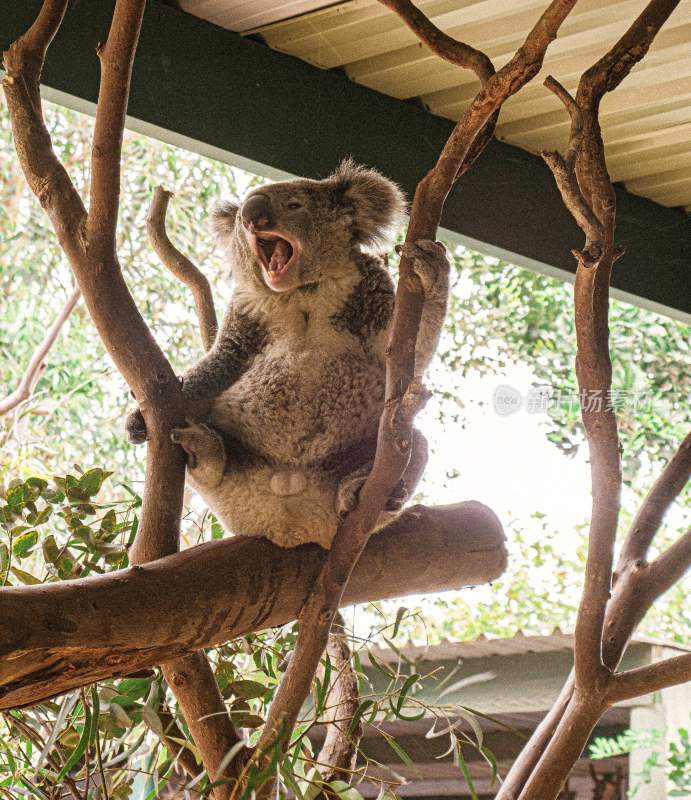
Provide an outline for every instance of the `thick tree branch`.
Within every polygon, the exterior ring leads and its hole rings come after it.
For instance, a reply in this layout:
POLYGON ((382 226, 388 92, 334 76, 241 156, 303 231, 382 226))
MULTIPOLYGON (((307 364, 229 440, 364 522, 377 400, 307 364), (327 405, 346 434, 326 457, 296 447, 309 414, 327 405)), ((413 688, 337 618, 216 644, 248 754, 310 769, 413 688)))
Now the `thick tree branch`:
MULTIPOLYGON (((0 608, 0 709, 29 704, 91 682, 128 673, 265 628, 282 625, 295 618, 326 560, 326 551, 314 544, 285 550, 261 538, 235 537, 204 544, 139 567, 67 582, 4 588, 0 608)), ((341 600, 341 605, 485 583, 498 577, 506 567, 505 542, 501 524, 492 511, 480 503, 469 502, 437 507, 415 506, 371 538, 341 600)))
MULTIPOLYGON (((213 671, 208 659, 202 650, 171 660, 166 659, 162 667, 164 675, 178 702, 211 781, 230 776, 237 777, 242 763, 237 762, 221 773, 221 767, 226 755, 241 739, 231 721, 213 671)), ((218 787, 214 792, 214 797, 225 798, 229 793, 229 787, 218 787)))
MULTIPOLYGON (((328 558, 312 592, 300 614, 300 634, 287 671, 272 704, 258 747, 260 754, 287 743, 325 646, 332 619, 352 570, 366 544, 373 526, 391 491, 405 469, 410 454, 412 420, 427 397, 426 390, 414 380, 415 350, 423 302, 421 285, 413 270, 413 259, 404 255, 401 260, 393 323, 387 358, 386 401, 380 423, 377 448, 373 469, 361 491, 358 506, 344 521, 335 537, 328 558)), ((524 44, 507 65, 489 79, 454 129, 435 167, 419 184, 414 199, 406 242, 435 238, 444 202, 478 135, 506 98, 515 93, 539 71, 546 50, 576 0, 554 0, 529 34, 524 44)))
POLYGON ((204 350, 209 350, 213 343, 217 332, 217 319, 211 287, 207 279, 195 265, 172 244, 166 232, 165 220, 168 204, 173 194, 159 186, 155 190, 147 218, 147 230, 150 244, 166 268, 192 291, 204 350))
POLYGON ((614 676, 608 688, 607 699, 609 705, 621 702, 648 694, 672 686, 691 681, 691 652, 670 658, 643 667, 622 672, 614 676))
POLYGON ((34 352, 16 389, 10 394, 0 401, 0 416, 8 413, 27 400, 33 393, 38 382, 46 369, 46 356, 54 344, 63 326, 73 311, 81 295, 79 289, 75 289, 47 331, 43 339, 34 352))

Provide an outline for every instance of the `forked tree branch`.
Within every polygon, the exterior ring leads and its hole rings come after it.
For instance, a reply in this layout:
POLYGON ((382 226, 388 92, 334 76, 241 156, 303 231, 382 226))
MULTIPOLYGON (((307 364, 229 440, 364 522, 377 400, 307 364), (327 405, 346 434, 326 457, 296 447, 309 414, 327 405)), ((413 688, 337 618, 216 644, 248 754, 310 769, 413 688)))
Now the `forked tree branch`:
MULTIPOLYGON (((92 151, 92 166, 89 214, 54 151, 42 116, 39 82, 46 51, 64 16, 68 0, 45 0, 35 24, 3 54, 6 74, 3 84, 11 119, 16 149, 27 181, 48 214, 61 244, 69 259, 92 318, 109 353, 135 395, 146 420, 149 441, 142 512, 135 542, 130 550, 130 564, 141 564, 177 551, 184 484, 184 453, 170 440, 170 430, 185 421, 179 381, 135 305, 125 283, 116 255, 115 242, 120 189, 120 158, 132 68, 144 12, 145 0, 117 0, 106 45, 100 48, 101 78, 92 151)), ((175 692, 175 675, 191 675, 191 668, 199 668, 198 683, 209 698, 214 694, 209 689, 213 676, 208 663, 203 670, 197 658, 162 668, 175 692)), ((206 765, 212 776, 215 764, 206 765)), ((195 719, 187 722, 194 729, 195 719)))
MULTIPOLYGON (((379 0, 386 6, 396 13, 418 38, 434 53, 441 58, 457 66, 470 69, 476 74, 483 87, 496 72, 494 66, 486 54, 467 44, 457 40, 442 31, 435 25, 409 0, 379 0)), ((492 139, 498 119, 500 108, 489 116, 457 170, 456 179, 460 178, 472 165, 492 139)))
MULTIPOLYGON (((618 85, 647 50, 650 43, 677 3, 666 0, 653 0, 616 45, 582 76, 575 100, 556 80, 549 78, 545 85, 561 99, 572 118, 569 146, 565 157, 550 153, 544 158, 554 174, 566 205, 586 235, 586 248, 574 252, 578 261, 575 295, 577 346, 576 366, 584 425, 590 447, 593 503, 585 583, 575 633, 575 668, 553 708, 511 770, 497 798, 504 800, 551 800, 555 798, 603 711, 612 703, 620 676, 612 674, 634 629, 662 587, 663 580, 651 581, 642 560, 621 559, 613 594, 609 600, 621 484, 616 423, 608 398, 612 378, 608 344, 608 315, 609 283, 612 267, 620 252, 614 245, 615 214, 614 192, 608 175, 598 120, 599 102, 604 93, 618 85)), ((668 506, 681 488, 672 479, 680 470, 668 467, 658 491, 668 506)), ((650 518, 650 527, 658 528, 663 515, 650 518)), ((634 682, 624 677, 624 686, 631 688, 634 682)), ((683 540, 673 547, 684 549, 683 540)))
MULTIPOLYGON (((422 288, 413 268, 413 260, 404 251, 399 267, 399 276, 391 335, 387 353, 386 400, 380 423, 374 466, 360 493, 358 506, 348 515, 338 530, 323 569, 299 617, 300 633, 286 673, 273 701, 257 750, 260 759, 275 748, 285 749, 326 643, 331 623, 352 570, 358 560, 388 496, 403 472, 410 456, 412 421, 428 396, 424 387, 414 381, 415 349, 420 323, 423 300, 422 288)), ((470 152, 479 133, 507 98, 515 93, 539 71, 547 48, 576 0, 554 0, 531 31, 524 44, 507 65, 489 79, 456 125, 435 166, 417 186, 405 242, 435 238, 445 200, 470 152)))
MULTIPOLYGON (((202 650, 164 663, 162 671, 173 691, 211 780, 223 777, 238 777, 243 764, 242 756, 227 764, 226 755, 242 740, 232 723, 209 661, 202 650), (226 766, 221 775, 221 764, 226 766)), ((159 186, 155 190, 147 218, 147 230, 150 243, 166 268, 189 288, 193 295, 203 349, 208 350, 212 345, 218 330, 213 296, 209 282, 200 270, 171 243, 166 231, 166 214, 171 194, 159 186)), ((230 788, 222 786, 216 789, 214 796, 221 800, 228 794, 230 788)), ((241 749, 237 756, 244 755, 241 749)))
POLYGON ((48 353, 53 346, 63 326, 72 313, 81 295, 79 289, 75 289, 55 319, 46 332, 44 338, 35 350, 17 387, 13 392, 0 401, 0 416, 5 415, 30 398, 34 391, 47 366, 46 357, 48 353))

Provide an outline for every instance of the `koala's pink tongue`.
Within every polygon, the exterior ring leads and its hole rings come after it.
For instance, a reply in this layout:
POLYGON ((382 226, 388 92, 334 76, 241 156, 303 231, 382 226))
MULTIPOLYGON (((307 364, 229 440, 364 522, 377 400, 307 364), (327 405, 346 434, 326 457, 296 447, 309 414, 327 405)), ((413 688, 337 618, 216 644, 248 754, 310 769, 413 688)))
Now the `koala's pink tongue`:
POLYGON ((270 260, 269 267, 269 271, 278 271, 282 270, 289 259, 291 254, 291 249, 289 244, 285 239, 279 238, 276 242, 276 244, 270 260))

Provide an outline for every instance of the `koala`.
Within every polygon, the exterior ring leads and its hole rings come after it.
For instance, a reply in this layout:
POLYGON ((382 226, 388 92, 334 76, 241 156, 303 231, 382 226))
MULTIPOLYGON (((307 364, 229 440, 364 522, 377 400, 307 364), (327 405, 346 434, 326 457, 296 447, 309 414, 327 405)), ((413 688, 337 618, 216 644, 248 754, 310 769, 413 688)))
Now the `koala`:
MULTIPOLYGON (((187 451, 187 478, 227 530, 237 534, 266 537, 285 548, 313 541, 328 549, 341 519, 357 504, 358 493, 372 466, 385 389, 385 354, 393 315, 394 285, 382 252, 390 243, 405 211, 405 200, 398 186, 376 171, 347 161, 324 180, 301 179, 276 183, 253 190, 241 204, 223 203, 214 214, 214 228, 229 254, 233 293, 211 350, 181 378, 188 426, 174 430, 171 437, 187 451)), ((435 353, 446 311, 449 266, 443 246, 433 241, 405 245, 404 254, 412 256, 426 296, 415 356, 416 376, 420 376, 435 353)), ((381 516, 378 528, 391 521, 414 490, 427 462, 426 439, 416 430, 410 463, 381 516)), ((142 442, 147 436, 142 415, 136 412, 128 420, 129 441, 142 442)))

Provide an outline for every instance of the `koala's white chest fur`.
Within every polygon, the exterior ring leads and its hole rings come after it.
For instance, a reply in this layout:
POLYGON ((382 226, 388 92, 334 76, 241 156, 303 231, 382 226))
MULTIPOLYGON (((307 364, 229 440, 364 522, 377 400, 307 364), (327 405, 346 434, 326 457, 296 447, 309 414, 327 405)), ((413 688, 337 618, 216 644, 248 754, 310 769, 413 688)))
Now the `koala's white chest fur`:
POLYGON ((249 449, 270 464, 292 466, 316 466, 325 459, 375 433, 383 402, 385 332, 378 337, 374 347, 365 348, 354 336, 337 330, 329 321, 343 295, 352 289, 354 278, 335 287, 332 293, 325 287, 317 294, 295 295, 252 311, 261 313, 268 329, 268 341, 245 374, 215 400, 211 417, 212 424, 237 438, 249 449))

